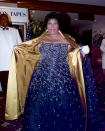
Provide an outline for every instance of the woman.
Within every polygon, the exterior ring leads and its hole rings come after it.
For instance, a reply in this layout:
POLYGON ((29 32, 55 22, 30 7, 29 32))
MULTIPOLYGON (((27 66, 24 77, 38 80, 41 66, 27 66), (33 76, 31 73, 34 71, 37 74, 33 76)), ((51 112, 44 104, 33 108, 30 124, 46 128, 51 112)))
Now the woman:
POLYGON ((41 59, 38 63, 32 75, 27 95, 25 108, 23 126, 23 130, 38 131, 36 130, 45 131, 61 131, 73 129, 78 130, 76 129, 83 130, 84 128, 85 120, 83 110, 81 106, 76 86, 73 81, 70 74, 68 65, 66 61, 67 54, 70 45, 67 40, 63 38, 59 32, 58 16, 54 13, 51 13, 46 20, 48 33, 42 40, 39 45, 39 54, 40 52, 42 58, 41 59))
MULTIPOLYGON (((88 110, 93 110, 90 106, 93 106, 91 102, 90 97, 88 98, 85 93, 85 84, 90 90, 90 83, 84 83, 84 80, 90 80, 95 93, 94 83, 91 78, 85 77, 84 78, 83 73, 81 59, 79 50, 80 50, 79 46, 75 43, 74 39, 67 35, 63 34, 59 31, 59 15, 56 13, 49 13, 45 19, 46 20, 47 30, 44 34, 28 43, 22 43, 24 44, 14 48, 14 52, 13 59, 15 59, 16 65, 16 74, 18 86, 21 85, 18 88, 18 102, 17 102, 19 106, 17 108, 21 111, 16 114, 23 112, 22 110, 24 105, 24 101, 22 95, 26 92, 25 87, 24 90, 20 89, 20 87, 24 87, 28 84, 29 79, 30 81, 28 88, 24 111, 24 117, 22 127, 22 131, 58 131, 71 131, 69 130, 76 131, 82 131, 86 130, 87 126, 87 122, 89 117, 87 118, 88 110), (31 81, 29 77, 34 68, 31 79, 31 81), (89 108, 87 108, 87 101, 89 101, 89 108), (26 76, 28 79, 26 81, 26 76), (31 69, 30 67, 31 64, 31 69)), ((94 110, 97 110, 97 105, 96 94, 94 94, 93 100, 95 100, 94 110)), ((96 120, 99 114, 95 113, 94 121, 96 120)), ((92 112, 88 112, 91 114, 91 119, 94 113, 92 112)), ((7 100, 7 106, 10 106, 8 99, 7 100)), ((7 98, 8 98, 10 91, 8 88, 8 94, 7 98)), ((93 92, 92 91, 88 92, 88 88, 87 90, 88 94, 93 92)), ((7 109, 6 114, 8 118, 8 111, 7 109)), ((9 86, 12 82, 8 82, 9 86)), ((85 67, 84 68, 85 71, 85 67)))

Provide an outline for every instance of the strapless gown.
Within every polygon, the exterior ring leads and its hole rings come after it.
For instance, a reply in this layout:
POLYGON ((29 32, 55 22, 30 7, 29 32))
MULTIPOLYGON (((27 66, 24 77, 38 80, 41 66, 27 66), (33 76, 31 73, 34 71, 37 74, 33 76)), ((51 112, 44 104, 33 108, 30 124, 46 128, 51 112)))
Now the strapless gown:
POLYGON ((22 131, 84 131, 85 127, 85 118, 82 106, 81 105, 77 87, 72 79, 69 69, 69 65, 68 65, 66 60, 68 52, 68 45, 66 44, 58 43, 54 44, 50 43, 43 43, 39 48, 39 53, 41 54, 41 58, 34 70, 31 78, 27 94, 24 113, 24 117, 22 127, 22 131))

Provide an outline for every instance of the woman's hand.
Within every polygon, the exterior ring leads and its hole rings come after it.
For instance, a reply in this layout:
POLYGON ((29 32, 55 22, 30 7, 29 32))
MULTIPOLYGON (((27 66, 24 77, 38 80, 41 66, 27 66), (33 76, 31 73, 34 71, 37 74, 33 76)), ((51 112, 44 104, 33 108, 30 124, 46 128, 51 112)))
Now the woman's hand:
POLYGON ((82 51, 79 52, 81 53, 84 58, 86 54, 82 51))

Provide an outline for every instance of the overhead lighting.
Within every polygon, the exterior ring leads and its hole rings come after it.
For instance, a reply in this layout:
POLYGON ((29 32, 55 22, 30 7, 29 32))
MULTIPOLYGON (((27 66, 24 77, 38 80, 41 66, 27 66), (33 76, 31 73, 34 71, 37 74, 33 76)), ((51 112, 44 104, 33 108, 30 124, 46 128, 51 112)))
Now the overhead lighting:
POLYGON ((33 10, 32 9, 32 13, 35 13, 37 11, 33 10))

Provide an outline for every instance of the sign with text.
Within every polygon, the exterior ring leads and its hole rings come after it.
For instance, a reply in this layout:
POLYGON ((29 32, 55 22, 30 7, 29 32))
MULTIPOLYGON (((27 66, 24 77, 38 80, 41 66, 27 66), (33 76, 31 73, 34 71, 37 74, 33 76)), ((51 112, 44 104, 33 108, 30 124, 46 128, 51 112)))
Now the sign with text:
POLYGON ((18 8, 8 7, 4 7, 0 6, 0 14, 4 14, 2 13, 7 14, 8 14, 12 22, 15 23, 16 22, 17 23, 18 22, 23 23, 27 23, 28 21, 28 9, 24 8, 18 8))

